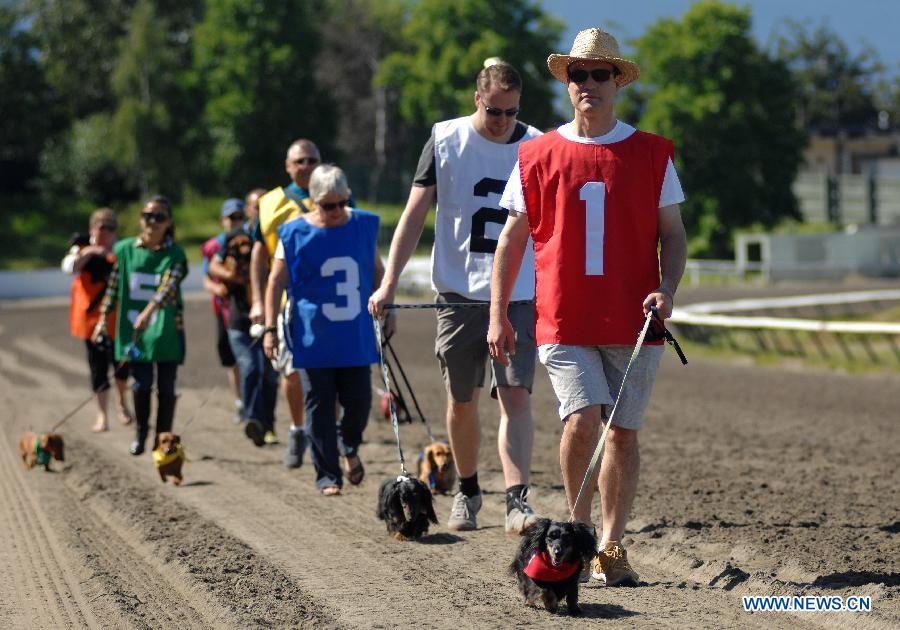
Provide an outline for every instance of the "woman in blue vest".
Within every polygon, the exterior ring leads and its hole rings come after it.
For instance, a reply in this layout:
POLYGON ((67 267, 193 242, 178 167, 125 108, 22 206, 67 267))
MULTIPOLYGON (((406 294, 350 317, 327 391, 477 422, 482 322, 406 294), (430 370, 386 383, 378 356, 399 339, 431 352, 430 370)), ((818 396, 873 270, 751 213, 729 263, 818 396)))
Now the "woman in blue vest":
POLYGON ((335 165, 321 165, 310 177, 309 192, 315 209, 278 228, 279 239, 266 292, 264 349, 268 358, 274 358, 277 341, 275 322, 284 288, 293 304, 292 317, 285 335, 293 355, 294 368, 300 368, 305 392, 306 428, 318 488, 324 496, 340 495, 344 474, 354 486, 362 481, 365 472, 357 451, 368 419, 371 402, 370 364, 379 362, 371 317, 366 308, 368 297, 379 284, 384 271, 376 247, 379 219, 375 214, 349 207, 350 192, 345 174, 335 165), (337 417, 338 402, 343 411, 339 421, 337 417))

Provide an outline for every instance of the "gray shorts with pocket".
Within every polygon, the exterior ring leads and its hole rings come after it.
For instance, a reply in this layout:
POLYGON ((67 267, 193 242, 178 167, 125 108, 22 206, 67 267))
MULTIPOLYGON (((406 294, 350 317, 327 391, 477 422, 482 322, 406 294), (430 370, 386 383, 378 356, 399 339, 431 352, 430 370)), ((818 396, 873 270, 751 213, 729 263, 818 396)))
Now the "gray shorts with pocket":
MULTIPOLYGON (((547 369, 553 389, 558 399, 560 418, 564 421, 573 413, 588 406, 603 405, 603 417, 608 418, 620 389, 625 371, 633 351, 634 346, 586 346, 546 344, 537 348, 540 359, 547 369)), ((649 402, 656 374, 664 349, 663 345, 647 345, 642 347, 630 370, 613 418, 613 425, 628 429, 638 430, 643 427, 644 413, 649 402)))
MULTIPOLYGON (((526 387, 530 393, 534 382, 536 351, 534 334, 535 316, 533 303, 510 305, 508 315, 516 334, 516 354, 510 357, 510 366, 504 366, 490 358, 486 339, 489 323, 489 310, 487 306, 476 308, 437 308, 437 332, 435 344, 435 354, 439 360, 446 389, 455 402, 471 402, 476 387, 483 387, 486 371, 485 364, 490 359, 492 375, 491 395, 496 398, 496 387, 526 387)), ((455 293, 442 293, 437 296, 436 303, 478 303, 455 293)))

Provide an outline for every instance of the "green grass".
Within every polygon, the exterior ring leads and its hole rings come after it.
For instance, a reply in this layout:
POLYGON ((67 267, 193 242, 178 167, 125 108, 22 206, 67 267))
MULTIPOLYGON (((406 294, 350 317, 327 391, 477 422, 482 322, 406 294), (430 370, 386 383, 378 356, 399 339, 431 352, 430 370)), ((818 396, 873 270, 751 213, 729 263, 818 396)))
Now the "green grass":
MULTIPOLYGON (((67 251, 67 243, 72 233, 78 231, 86 233, 89 216, 94 208, 90 203, 82 201, 62 201, 49 204, 33 196, 16 195, 0 197, 0 270, 25 270, 57 266, 67 251)), ((219 219, 219 210, 224 197, 189 196, 173 208, 177 240, 185 250, 190 262, 199 262, 201 258, 200 247, 205 240, 223 231, 219 219)), ((403 209, 400 204, 372 204, 360 200, 359 207, 378 213, 382 219, 378 239, 380 252, 386 258, 391 239, 403 209)), ((121 208, 115 208, 120 222, 119 236, 123 238, 137 234, 141 207, 140 201, 121 208)), ((416 251, 419 255, 429 252, 434 238, 434 213, 430 212, 416 251)))

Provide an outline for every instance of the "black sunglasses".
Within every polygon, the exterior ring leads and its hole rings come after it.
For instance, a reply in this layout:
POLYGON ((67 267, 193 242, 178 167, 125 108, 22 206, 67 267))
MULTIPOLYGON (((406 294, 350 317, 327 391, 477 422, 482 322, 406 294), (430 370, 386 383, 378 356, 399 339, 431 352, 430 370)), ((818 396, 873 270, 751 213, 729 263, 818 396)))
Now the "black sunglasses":
POLYGON ((143 212, 141 216, 142 220, 146 222, 155 222, 160 223, 164 222, 170 218, 168 214, 164 212, 143 212))
POLYGON ((327 211, 334 210, 338 208, 344 208, 347 204, 349 200, 345 199, 336 202, 322 203, 317 204, 322 208, 327 211))
POLYGON ((579 69, 571 70, 568 73, 569 80, 575 83, 583 83, 587 80, 589 76, 593 78, 596 83, 603 83, 609 80, 614 73, 614 71, 609 69, 599 68, 590 71, 580 68, 579 69))
POLYGON ((490 116, 495 117, 499 117, 504 115, 507 117, 514 117, 520 112, 519 108, 512 108, 504 110, 499 108, 492 107, 484 104, 485 112, 490 116))
POLYGON ((234 213, 230 215, 229 214, 228 218, 233 221, 240 221, 244 220, 245 216, 244 214, 240 213, 234 213))
POLYGON ((113 232, 117 231, 117 226, 112 224, 108 224, 104 223, 97 226, 100 231, 113 232))
POLYGON ((292 160, 292 163, 297 165, 310 164, 317 164, 321 161, 319 158, 309 157, 305 157, 303 158, 299 158, 292 160))

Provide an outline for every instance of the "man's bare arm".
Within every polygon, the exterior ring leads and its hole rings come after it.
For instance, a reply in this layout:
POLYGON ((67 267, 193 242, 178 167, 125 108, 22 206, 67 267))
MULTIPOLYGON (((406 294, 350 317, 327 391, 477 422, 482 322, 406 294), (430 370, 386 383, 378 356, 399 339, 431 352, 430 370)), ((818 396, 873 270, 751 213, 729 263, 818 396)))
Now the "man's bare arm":
POLYGON ((436 186, 421 187, 413 186, 391 242, 388 259, 380 286, 369 299, 369 312, 376 316, 382 315, 384 305, 393 302, 400 274, 412 255, 421 236, 428 213, 434 201, 436 193, 436 186))
POLYGON ((250 315, 251 320, 255 323, 262 323, 264 319, 263 314, 265 295, 266 282, 269 274, 269 252, 267 246, 262 242, 258 241, 253 244, 251 252, 250 274, 251 288, 251 297, 252 303, 250 315))
POLYGON ((683 275, 687 258, 687 239, 678 204, 673 204, 659 209, 658 227, 660 247, 660 264, 661 280, 660 287, 648 296, 644 303, 645 312, 651 305, 655 305, 660 316, 664 319, 671 315, 674 304, 674 296, 683 275))
POLYGON ((526 214, 510 213, 498 240, 497 248, 494 256, 491 287, 490 321, 487 338, 488 346, 492 356, 505 366, 510 362, 505 354, 515 354, 515 332, 508 318, 507 311, 510 299, 524 256, 530 232, 526 214))

